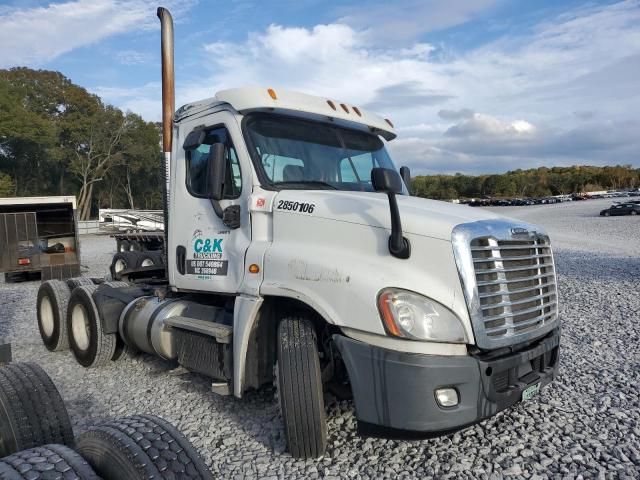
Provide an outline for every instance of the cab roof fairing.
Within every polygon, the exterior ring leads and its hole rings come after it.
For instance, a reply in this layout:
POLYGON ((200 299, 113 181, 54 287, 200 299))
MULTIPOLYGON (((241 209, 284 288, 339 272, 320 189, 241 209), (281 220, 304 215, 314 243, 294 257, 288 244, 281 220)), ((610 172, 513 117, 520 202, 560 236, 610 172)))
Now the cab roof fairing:
POLYGON ((174 116, 174 121, 179 122, 188 117, 219 107, 224 108, 227 104, 240 113, 249 113, 253 111, 275 111, 297 115, 309 114, 320 119, 330 119, 346 127, 356 127, 365 128, 372 133, 380 135, 387 141, 394 139, 397 135, 394 128, 384 119, 357 106, 357 113, 353 106, 319 97, 291 91, 252 87, 224 90, 216 93, 216 96, 187 104, 178 109, 174 116), (271 97, 272 91, 276 98, 271 97))

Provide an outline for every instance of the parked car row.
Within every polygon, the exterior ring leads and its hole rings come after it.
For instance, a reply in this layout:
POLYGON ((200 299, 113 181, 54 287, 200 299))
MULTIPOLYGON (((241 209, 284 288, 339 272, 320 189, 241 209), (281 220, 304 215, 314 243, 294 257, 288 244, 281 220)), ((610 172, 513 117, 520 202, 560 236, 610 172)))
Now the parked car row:
MULTIPOLYGON (((593 194, 580 194, 562 195, 547 197, 508 198, 494 198, 487 196, 480 199, 461 200, 460 203, 472 206, 486 207, 489 206, 522 206, 560 203, 574 201, 580 201, 607 198, 621 198, 640 197, 640 190, 611 192, 593 194)), ((620 203, 640 203, 640 201, 626 201, 620 203)))

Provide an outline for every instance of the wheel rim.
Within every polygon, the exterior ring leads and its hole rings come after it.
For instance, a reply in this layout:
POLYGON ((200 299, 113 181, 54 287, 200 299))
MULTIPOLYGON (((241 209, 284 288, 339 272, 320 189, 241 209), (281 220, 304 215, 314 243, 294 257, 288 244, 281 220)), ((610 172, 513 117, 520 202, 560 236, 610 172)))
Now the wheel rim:
POLYGON ((71 318, 72 325, 72 332, 75 343, 79 349, 84 351, 89 348, 89 322, 87 312, 83 305, 78 304, 73 307, 71 318))
POLYGON ((126 264, 122 259, 118 259, 115 263, 114 268, 116 272, 120 272, 126 269, 126 264))
POLYGON ((152 260, 148 258, 146 258, 141 262, 141 266, 143 267, 147 267, 155 265, 154 264, 152 260))
POLYGON ((49 297, 45 295, 41 300, 40 309, 40 320, 42 328, 46 337, 51 337, 54 330, 54 321, 53 308, 49 297))

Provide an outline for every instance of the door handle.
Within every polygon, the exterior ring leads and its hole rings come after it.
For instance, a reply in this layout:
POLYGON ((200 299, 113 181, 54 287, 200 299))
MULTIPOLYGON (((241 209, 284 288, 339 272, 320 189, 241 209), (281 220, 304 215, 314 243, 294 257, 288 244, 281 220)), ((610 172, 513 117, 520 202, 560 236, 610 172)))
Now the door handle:
POLYGON ((186 247, 179 245, 176 249, 176 267, 178 271, 181 275, 184 275, 186 270, 186 247))

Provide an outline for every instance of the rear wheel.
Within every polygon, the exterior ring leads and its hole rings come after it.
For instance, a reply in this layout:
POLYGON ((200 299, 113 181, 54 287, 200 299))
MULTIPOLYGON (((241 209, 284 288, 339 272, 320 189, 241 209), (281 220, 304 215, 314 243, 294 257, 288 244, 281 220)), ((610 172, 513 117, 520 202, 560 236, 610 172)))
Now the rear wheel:
POLYGON ((51 443, 58 443, 72 446, 74 442, 72 427, 62 399, 56 387, 44 370, 36 364, 26 363, 11 363, 0 368, 0 458, 18 451, 51 443))
POLYGON ((150 415, 137 415, 109 422, 91 429, 79 436, 76 449, 91 465, 98 474, 106 479, 161 479, 165 478, 196 479, 212 479, 213 477, 192 445, 174 426, 160 418, 150 415))
POLYGON ((283 319, 278 326, 278 340, 277 391, 289 450, 293 457, 302 458, 314 458, 324 455, 327 441, 327 429, 320 367, 316 336, 312 322, 303 316, 292 316, 283 319))
POLYGON ((67 305, 71 294, 71 290, 65 282, 58 280, 49 280, 42 283, 38 291, 37 300, 37 316, 38 326, 42 340, 46 348, 51 351, 58 351, 65 350, 69 348, 67 333, 67 305))
POLYGON ((637 211, 633 210, 629 213, 632 215, 636 215, 638 214, 637 211))
POLYGON ((79 286, 89 285, 93 285, 94 281, 90 278, 86 277, 76 277, 66 280, 67 284, 71 290, 71 291, 75 288, 79 286))
POLYGON ((93 367, 105 365, 113 358, 116 351, 117 334, 104 334, 102 328, 99 313, 92 296, 93 292, 99 287, 92 285, 78 287, 72 292, 68 307, 67 316, 69 343, 74 356, 78 362, 85 367, 93 367))
POLYGON ((21 451, 4 458, 0 462, 0 478, 9 480, 101 480, 87 462, 78 453, 63 445, 51 444, 21 451))

